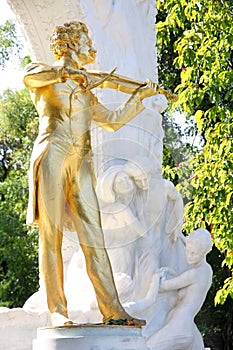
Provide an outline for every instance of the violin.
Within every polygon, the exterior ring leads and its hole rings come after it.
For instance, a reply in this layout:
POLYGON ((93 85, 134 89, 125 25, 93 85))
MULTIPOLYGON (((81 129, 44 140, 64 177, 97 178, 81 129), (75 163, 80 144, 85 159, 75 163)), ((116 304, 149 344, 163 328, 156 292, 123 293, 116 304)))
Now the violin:
MULTIPOLYGON (((90 77, 92 81, 91 85, 87 88, 90 90, 96 88, 108 88, 113 89, 129 94, 133 94, 138 89, 147 85, 147 82, 143 82, 124 76, 115 73, 117 68, 115 67, 112 71, 108 73, 91 70, 87 70, 87 72, 90 77)), ((162 94, 166 96, 166 98, 172 102, 176 102, 178 100, 178 96, 172 94, 168 91, 157 85, 156 94, 162 94)))

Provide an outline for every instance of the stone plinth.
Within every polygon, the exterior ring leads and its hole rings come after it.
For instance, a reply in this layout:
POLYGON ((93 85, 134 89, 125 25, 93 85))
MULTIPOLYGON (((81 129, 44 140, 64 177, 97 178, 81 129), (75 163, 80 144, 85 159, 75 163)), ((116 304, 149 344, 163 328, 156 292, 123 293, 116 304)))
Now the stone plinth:
POLYGON ((74 326, 38 328, 37 332, 37 338, 33 342, 33 350, 107 350, 149 350, 146 346, 145 341, 141 334, 141 329, 132 327, 124 326, 88 325, 80 325, 74 326))

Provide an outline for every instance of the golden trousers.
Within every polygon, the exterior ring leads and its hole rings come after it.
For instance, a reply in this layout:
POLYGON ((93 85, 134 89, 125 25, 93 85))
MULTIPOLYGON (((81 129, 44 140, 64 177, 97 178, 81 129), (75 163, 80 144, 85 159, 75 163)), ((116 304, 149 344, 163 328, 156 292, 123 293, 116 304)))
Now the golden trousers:
POLYGON ((77 232, 80 244, 84 254, 86 262, 87 272, 95 290, 97 301, 104 321, 114 318, 125 318, 126 314, 119 301, 114 282, 110 262, 104 244, 103 232, 102 232, 100 219, 99 206, 93 186, 92 165, 88 155, 78 146, 70 145, 56 140, 56 143, 51 142, 40 163, 37 176, 38 190, 38 197, 39 223, 40 232, 39 241, 39 259, 40 273, 46 289, 48 306, 51 313, 57 312, 67 317, 67 301, 64 293, 63 278, 62 243, 64 216, 67 211, 77 232))

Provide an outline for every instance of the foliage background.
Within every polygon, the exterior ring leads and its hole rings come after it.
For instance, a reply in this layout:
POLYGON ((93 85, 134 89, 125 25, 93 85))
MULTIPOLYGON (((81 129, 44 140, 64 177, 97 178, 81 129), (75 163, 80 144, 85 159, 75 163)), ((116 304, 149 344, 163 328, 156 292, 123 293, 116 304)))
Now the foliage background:
POLYGON ((38 287, 37 232, 31 228, 26 227, 25 223, 28 193, 28 181, 27 172, 29 165, 29 159, 36 133, 38 121, 37 115, 27 90, 14 91, 6 90, 0 98, 0 198, 0 265, 0 306, 15 307, 19 307, 23 305, 26 300, 38 287))
MULTIPOLYGON (((167 153, 166 160, 170 157, 170 162, 164 162, 164 175, 176 183, 186 202, 184 231, 188 233, 192 230, 199 227, 207 228, 211 233, 215 246, 210 258, 214 271, 214 277, 213 286, 206 304, 204 324, 208 326, 206 331, 220 332, 222 339, 222 348, 229 349, 233 343, 232 332, 233 327, 232 320, 233 309, 232 305, 233 291, 233 239, 232 235, 233 227, 233 123, 232 106, 233 94, 232 88, 233 82, 233 34, 232 23, 233 5, 232 1, 222 0, 211 1, 195 0, 158 0, 157 35, 158 40, 159 70, 160 84, 175 91, 179 96, 179 100, 167 114, 165 121, 165 126, 175 109, 184 114, 187 120, 187 125, 185 133, 189 146, 184 150, 184 144, 177 146, 177 142, 170 143, 166 148, 167 153), (198 136, 200 142, 198 147, 194 147, 190 141, 198 136), (216 326, 215 322, 219 313, 226 324, 226 328, 221 321, 216 326), (218 306, 214 309, 213 298, 218 306), (217 316, 213 320, 212 313, 217 316)), ((216 344, 211 347, 215 349, 216 344)))

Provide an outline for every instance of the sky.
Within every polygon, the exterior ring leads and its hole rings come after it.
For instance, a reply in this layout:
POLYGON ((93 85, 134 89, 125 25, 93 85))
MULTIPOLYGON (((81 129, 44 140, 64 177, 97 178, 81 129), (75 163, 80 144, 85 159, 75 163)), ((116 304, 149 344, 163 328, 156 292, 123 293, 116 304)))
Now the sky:
MULTIPOLYGON (((0 70, 0 95, 5 89, 9 88, 16 89, 20 88, 24 86, 22 82, 22 71, 20 71, 20 66, 19 68, 20 63, 19 59, 12 56, 9 62, 4 70, 0 70)), ((0 25, 3 25, 7 20, 12 19, 10 20, 15 20, 15 17, 9 6, 6 1, 7 0, 0 0, 1 4, 0 17, 0 25)), ((18 32, 20 37, 22 37, 22 35, 18 27, 18 32)), ((22 55, 24 56, 23 53, 22 51, 22 55)))

